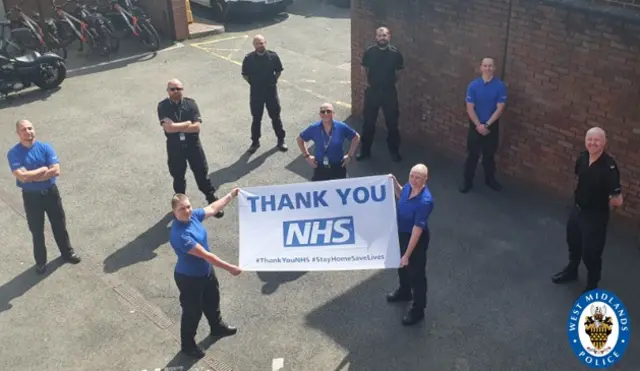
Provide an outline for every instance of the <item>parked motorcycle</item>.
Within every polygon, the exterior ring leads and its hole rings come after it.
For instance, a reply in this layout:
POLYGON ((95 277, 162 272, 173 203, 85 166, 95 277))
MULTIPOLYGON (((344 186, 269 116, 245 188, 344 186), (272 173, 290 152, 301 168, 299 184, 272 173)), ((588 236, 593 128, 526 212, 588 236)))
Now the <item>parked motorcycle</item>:
POLYGON ((43 54, 33 51, 22 56, 13 58, 5 54, 0 54, 0 97, 6 97, 9 93, 16 92, 26 89, 34 85, 44 90, 51 89, 59 86, 63 82, 66 77, 67 71, 63 58, 56 54, 52 53, 45 53, 43 54))

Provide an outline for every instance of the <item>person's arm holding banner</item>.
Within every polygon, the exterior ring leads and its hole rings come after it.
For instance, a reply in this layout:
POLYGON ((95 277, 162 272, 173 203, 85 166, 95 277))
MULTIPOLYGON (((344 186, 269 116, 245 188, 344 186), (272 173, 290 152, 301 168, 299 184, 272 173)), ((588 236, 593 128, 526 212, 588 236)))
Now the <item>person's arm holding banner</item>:
POLYGON ((207 261, 216 267, 221 268, 227 271, 231 274, 235 276, 239 275, 241 272, 240 268, 221 259, 214 254, 207 251, 203 246, 199 244, 186 232, 182 237, 183 242, 185 247, 188 251, 188 254, 198 257, 207 261))
POLYGON ((215 201, 209 205, 204 208, 205 215, 204 218, 207 219, 215 215, 227 206, 229 202, 238 196, 239 188, 234 188, 233 190, 222 198, 215 201))
POLYGON ((398 181, 396 177, 392 174, 389 174, 389 175, 393 182, 393 186, 394 192, 396 199, 399 199, 402 192, 402 186, 398 181))

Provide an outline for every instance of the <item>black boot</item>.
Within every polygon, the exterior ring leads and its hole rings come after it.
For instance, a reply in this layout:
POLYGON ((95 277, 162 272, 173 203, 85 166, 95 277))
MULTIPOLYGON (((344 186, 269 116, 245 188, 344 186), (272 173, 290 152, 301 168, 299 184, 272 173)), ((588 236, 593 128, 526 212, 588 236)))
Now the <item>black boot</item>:
POLYGON ((570 267, 567 267, 552 277, 552 282, 556 284, 562 284, 570 282, 577 280, 578 276, 578 274, 577 269, 574 269, 570 267))
POLYGON ((423 320, 425 316, 424 313, 424 309, 411 308, 405 315, 402 319, 402 325, 407 326, 415 325, 423 320))
POLYGON ((392 303, 393 302, 402 302, 411 301, 412 299, 412 295, 410 291, 400 290, 402 289, 398 289, 393 292, 389 293, 386 297, 388 302, 392 303))

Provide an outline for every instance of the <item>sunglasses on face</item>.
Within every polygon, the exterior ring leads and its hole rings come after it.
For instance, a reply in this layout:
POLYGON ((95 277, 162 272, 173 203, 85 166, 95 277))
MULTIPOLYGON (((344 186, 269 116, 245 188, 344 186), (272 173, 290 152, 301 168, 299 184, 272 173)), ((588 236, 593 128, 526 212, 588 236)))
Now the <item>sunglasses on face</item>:
POLYGON ((320 110, 320 113, 323 114, 330 114, 334 112, 331 110, 320 110))
POLYGON ((181 91, 184 89, 182 88, 177 87, 173 87, 168 89, 170 91, 181 91))

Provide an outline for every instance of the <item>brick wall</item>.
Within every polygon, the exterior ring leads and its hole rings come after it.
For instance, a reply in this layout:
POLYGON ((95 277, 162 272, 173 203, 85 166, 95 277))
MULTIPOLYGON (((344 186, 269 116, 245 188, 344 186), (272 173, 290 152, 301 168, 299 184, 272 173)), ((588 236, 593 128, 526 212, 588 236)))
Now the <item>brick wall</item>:
POLYGON ((610 152, 620 165, 626 203, 619 213, 640 223, 640 0, 615 0, 604 6, 600 0, 456 0, 352 0, 352 85, 353 115, 362 115, 364 79, 360 66, 363 49, 373 41, 375 28, 383 24, 391 29, 393 42, 404 54, 407 68, 399 83, 403 138, 420 138, 433 147, 439 147, 453 154, 464 155, 467 123, 463 99, 468 83, 479 74, 478 67, 482 57, 489 55, 496 59, 498 75, 503 77, 509 92, 508 110, 503 117, 501 147, 498 155, 499 171, 569 196, 574 184, 572 169, 577 153, 584 149, 584 133, 590 126, 599 125, 608 132, 610 152))

